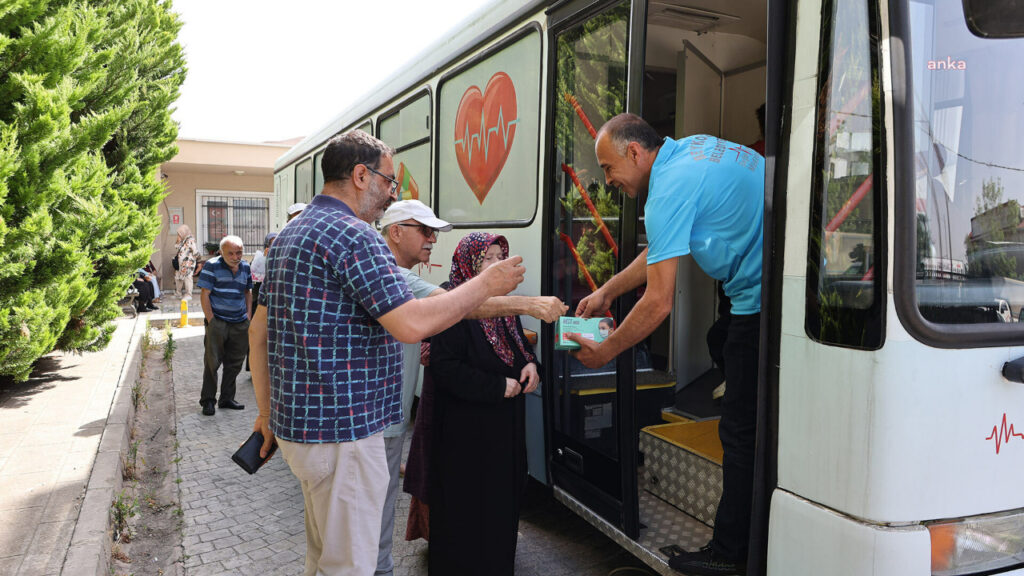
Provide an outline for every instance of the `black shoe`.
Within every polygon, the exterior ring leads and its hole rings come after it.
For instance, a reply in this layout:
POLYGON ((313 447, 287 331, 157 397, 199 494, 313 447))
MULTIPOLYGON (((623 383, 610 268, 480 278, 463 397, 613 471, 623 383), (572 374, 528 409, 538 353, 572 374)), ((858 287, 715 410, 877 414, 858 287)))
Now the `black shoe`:
POLYGON ((246 407, 245 406, 233 400, 222 400, 218 403, 218 407, 223 409, 242 410, 246 407))
POLYGON ((206 400, 200 402, 202 406, 202 413, 207 416, 211 416, 215 414, 215 400, 206 400))
POLYGON ((714 553, 710 543, 696 552, 685 552, 668 559, 670 567, 685 574, 697 576, 730 576, 743 575, 745 571, 743 567, 734 562, 714 553))
POLYGON ((147 311, 154 311, 160 309, 157 307, 152 305, 152 303, 150 303, 145 305, 145 307, 147 311))

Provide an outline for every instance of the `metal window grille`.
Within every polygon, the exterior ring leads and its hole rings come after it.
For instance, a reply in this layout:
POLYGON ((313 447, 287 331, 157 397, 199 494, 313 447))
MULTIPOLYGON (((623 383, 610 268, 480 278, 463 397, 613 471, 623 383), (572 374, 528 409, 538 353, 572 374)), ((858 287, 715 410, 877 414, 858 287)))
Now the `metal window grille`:
POLYGON ((262 249, 264 237, 269 231, 270 209, 270 198, 248 198, 228 196, 203 196, 200 213, 200 228, 203 232, 203 238, 205 243, 218 243, 224 236, 231 235, 238 236, 244 241, 244 253, 251 253, 262 249))

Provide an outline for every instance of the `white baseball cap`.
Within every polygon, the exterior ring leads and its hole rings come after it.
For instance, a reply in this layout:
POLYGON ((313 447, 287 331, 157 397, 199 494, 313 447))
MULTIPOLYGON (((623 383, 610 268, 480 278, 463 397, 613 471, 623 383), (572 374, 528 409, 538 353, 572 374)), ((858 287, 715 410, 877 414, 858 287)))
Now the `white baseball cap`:
POLYGON ((412 219, 419 223, 443 232, 451 231, 452 227, 450 223, 436 217, 431 209, 419 200, 403 200, 391 204, 382 217, 379 223, 381 228, 399 222, 412 219))
POLYGON ((304 203, 294 203, 288 207, 287 212, 288 216, 293 216, 303 211, 308 206, 304 203))

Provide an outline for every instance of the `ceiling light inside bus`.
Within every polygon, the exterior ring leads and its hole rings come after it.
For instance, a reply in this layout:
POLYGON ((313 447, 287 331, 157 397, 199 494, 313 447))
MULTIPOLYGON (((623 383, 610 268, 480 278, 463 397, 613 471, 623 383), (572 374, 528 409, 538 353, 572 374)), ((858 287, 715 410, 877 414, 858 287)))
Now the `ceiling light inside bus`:
POLYGON ((951 522, 939 522, 928 525, 931 540, 932 576, 950 576, 980 573, 1024 564, 1024 510, 1012 512, 973 517, 951 522))
POLYGON ((651 23, 699 32, 705 32, 717 26, 741 20, 736 16, 717 11, 686 6, 671 0, 663 0, 659 2, 650 2, 649 7, 649 18, 651 23))

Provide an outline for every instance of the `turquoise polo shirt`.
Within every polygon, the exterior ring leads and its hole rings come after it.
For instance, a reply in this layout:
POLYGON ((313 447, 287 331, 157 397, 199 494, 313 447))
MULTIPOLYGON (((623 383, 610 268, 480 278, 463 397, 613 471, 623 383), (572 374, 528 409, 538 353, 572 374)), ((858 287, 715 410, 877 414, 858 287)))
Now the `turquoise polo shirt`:
POLYGON ((752 149, 708 135, 696 135, 675 141, 666 137, 652 167, 645 210, 645 220, 648 242, 647 265, 690 253, 707 275, 723 282, 724 292, 731 298, 732 315, 748 315, 760 312, 762 265, 764 194, 764 159, 752 149))

